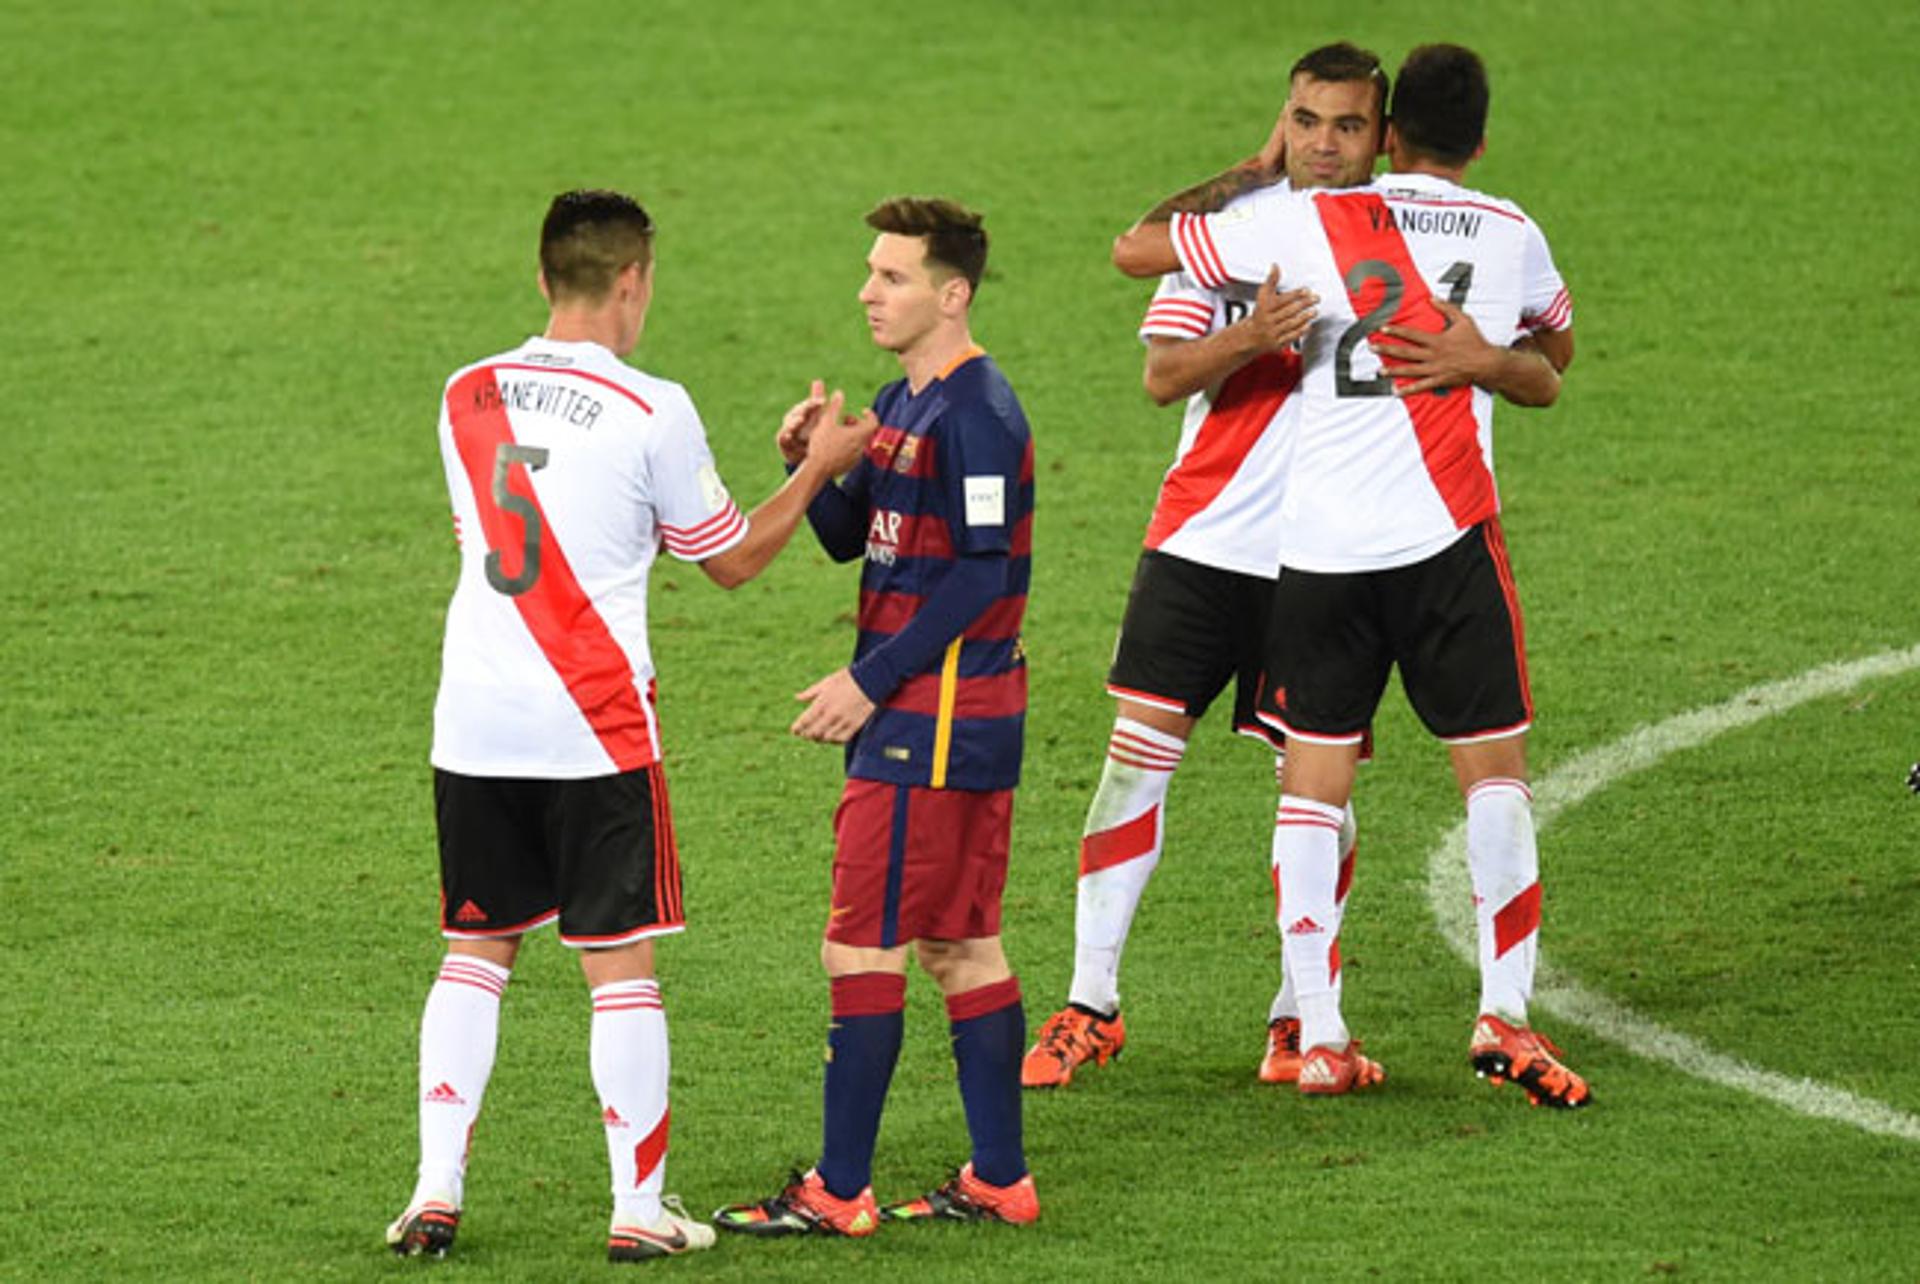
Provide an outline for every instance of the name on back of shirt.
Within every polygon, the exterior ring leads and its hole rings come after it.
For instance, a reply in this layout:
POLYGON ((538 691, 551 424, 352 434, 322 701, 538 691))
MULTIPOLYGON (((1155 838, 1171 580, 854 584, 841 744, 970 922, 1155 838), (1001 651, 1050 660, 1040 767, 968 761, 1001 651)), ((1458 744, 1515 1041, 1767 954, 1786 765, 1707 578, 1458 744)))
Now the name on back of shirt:
POLYGON ((1404 232, 1472 238, 1477 237, 1484 218, 1483 214, 1474 210, 1446 207, 1397 207, 1381 204, 1369 207, 1368 214, 1374 233, 1390 228, 1404 232))
POLYGON ((491 411, 503 408, 524 413, 542 414, 561 419, 575 426, 591 430, 603 409, 601 402, 578 388, 542 380, 498 378, 491 382, 482 381, 475 385, 474 405, 475 411, 491 411))

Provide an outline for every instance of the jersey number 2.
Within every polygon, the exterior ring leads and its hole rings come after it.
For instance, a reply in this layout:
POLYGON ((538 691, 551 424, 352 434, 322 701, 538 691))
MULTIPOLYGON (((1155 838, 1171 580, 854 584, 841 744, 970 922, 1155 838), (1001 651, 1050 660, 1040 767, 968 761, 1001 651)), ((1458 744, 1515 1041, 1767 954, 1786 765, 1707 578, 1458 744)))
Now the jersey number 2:
MULTIPOLYGON (((1341 335, 1336 347, 1335 362, 1336 395, 1342 397, 1385 397, 1393 394, 1392 380, 1384 371, 1372 379, 1359 379, 1354 376, 1352 366, 1354 352, 1363 341, 1390 322, 1404 299, 1405 284, 1397 268, 1386 261, 1369 259, 1356 262, 1345 275, 1344 283, 1351 294, 1358 295, 1370 280, 1379 280, 1384 287, 1381 298, 1373 308, 1357 318, 1341 335)), ((1473 264, 1457 260, 1438 280, 1450 287, 1448 299, 1455 307, 1464 307, 1472 283, 1473 264)))
POLYGON ((489 584, 504 596, 519 596, 532 589, 539 578, 543 526, 540 511, 532 500, 509 489, 510 468, 515 463, 522 463, 531 471, 545 467, 549 457, 549 449, 504 443, 496 449, 491 484, 491 497, 498 510, 519 516, 522 526, 521 570, 510 578, 503 573, 500 551, 490 550, 485 560, 485 573, 489 584))

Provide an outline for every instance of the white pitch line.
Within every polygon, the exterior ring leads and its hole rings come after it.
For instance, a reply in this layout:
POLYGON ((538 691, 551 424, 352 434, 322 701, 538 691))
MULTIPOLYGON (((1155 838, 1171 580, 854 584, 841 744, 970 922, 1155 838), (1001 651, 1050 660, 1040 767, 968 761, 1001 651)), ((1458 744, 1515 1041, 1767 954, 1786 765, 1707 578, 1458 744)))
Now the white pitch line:
MULTIPOLYGON (((1787 679, 1750 688, 1717 705, 1698 709, 1637 730, 1612 744, 1576 756, 1534 785, 1536 827, 1543 831, 1559 813, 1625 777, 1652 766, 1670 754, 1692 748, 1729 731, 1778 715, 1810 700, 1847 691, 1865 681, 1920 668, 1920 645, 1847 662, 1825 665, 1787 679)), ((1875 1134, 1920 1141, 1920 1117, 1819 1081, 1794 1078, 1757 1067, 1713 1050, 1585 987, 1546 963, 1543 956, 1535 1001, 1559 1015, 1639 1054, 1671 1064, 1687 1074, 1760 1096, 1801 1114, 1839 1121, 1875 1134)), ((1441 934, 1456 953, 1477 969, 1474 916, 1462 821, 1429 854, 1428 897, 1441 934)))

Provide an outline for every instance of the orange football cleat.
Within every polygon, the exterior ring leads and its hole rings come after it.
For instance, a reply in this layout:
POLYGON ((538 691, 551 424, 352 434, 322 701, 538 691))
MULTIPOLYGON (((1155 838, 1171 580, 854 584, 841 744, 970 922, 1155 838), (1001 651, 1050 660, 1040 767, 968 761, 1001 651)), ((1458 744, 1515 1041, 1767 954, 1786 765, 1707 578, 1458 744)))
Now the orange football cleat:
POLYGON ((1070 1083, 1076 1068, 1090 1060, 1102 1066, 1120 1053, 1126 1041, 1124 1021, 1117 1011, 1111 1018, 1104 1018, 1071 1004, 1049 1018, 1021 1064, 1022 1087, 1064 1087, 1070 1083))
POLYGON ((1526 1091, 1532 1104, 1567 1109, 1585 1107, 1593 1099, 1586 1081, 1560 1061, 1560 1050, 1549 1040, 1526 1026, 1516 1027, 1496 1015, 1482 1014, 1476 1021, 1470 1047, 1470 1060, 1477 1074, 1495 1084, 1513 1081, 1526 1091))
POLYGON ((972 1164, 968 1163, 953 1178, 928 1195, 882 1209, 882 1217, 888 1220, 907 1221, 937 1219, 969 1221, 992 1221, 1010 1224, 1028 1224, 1038 1219, 1040 1209, 1032 1176, 1029 1172, 1013 1184, 1003 1187, 993 1186, 975 1176, 972 1164))
POLYGON ((821 1233, 860 1237, 873 1234, 878 1229, 879 1211, 869 1186, 851 1199, 840 1199, 828 1191, 816 1168, 803 1175, 795 1172, 781 1192, 764 1201, 727 1206, 714 1213, 714 1225, 723 1230, 765 1237, 807 1233, 821 1233))
POLYGON ((1385 1080, 1384 1070, 1378 1063, 1360 1054, 1359 1040, 1352 1040, 1343 1051, 1320 1045, 1309 1049, 1303 1057, 1297 1081, 1299 1091, 1305 1095, 1340 1095, 1378 1085, 1385 1080))
POLYGON ((1266 1053, 1259 1067, 1258 1074, 1260 1081, 1273 1084, 1295 1082, 1299 1079, 1303 1059, 1300 1048, 1300 1020, 1296 1017, 1281 1017, 1269 1022, 1266 1053))

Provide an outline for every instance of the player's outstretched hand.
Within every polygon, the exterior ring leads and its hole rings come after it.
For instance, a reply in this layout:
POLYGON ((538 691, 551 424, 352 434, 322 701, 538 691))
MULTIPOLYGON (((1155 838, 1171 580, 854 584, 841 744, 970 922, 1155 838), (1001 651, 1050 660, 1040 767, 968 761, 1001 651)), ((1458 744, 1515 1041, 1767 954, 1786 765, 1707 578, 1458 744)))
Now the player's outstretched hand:
POLYGON ((1277 351, 1296 341, 1306 333, 1317 313, 1318 296, 1307 288, 1279 290, 1280 270, 1275 264, 1257 291, 1255 306, 1248 319, 1262 351, 1277 351))
POLYGON ((875 707, 851 677, 849 670, 842 668, 797 693, 795 698, 809 704, 792 725, 791 732, 802 738, 822 743, 844 743, 852 738, 868 720, 875 707))
POLYGON ((776 436, 776 444, 786 464, 797 466, 806 456, 808 439, 827 401, 823 380, 816 379, 811 382, 809 395, 786 412, 776 436))
POLYGON ((1384 325, 1369 341, 1395 382, 1395 395, 1403 397, 1486 381, 1498 367, 1503 351, 1487 342, 1471 317, 1451 302, 1433 297, 1429 303, 1442 318, 1445 328, 1435 333, 1399 325, 1384 325))
POLYGON ((807 456, 836 476, 843 474, 857 462, 880 424, 870 408, 856 416, 842 414, 844 394, 836 390, 823 408, 807 443, 807 456))

